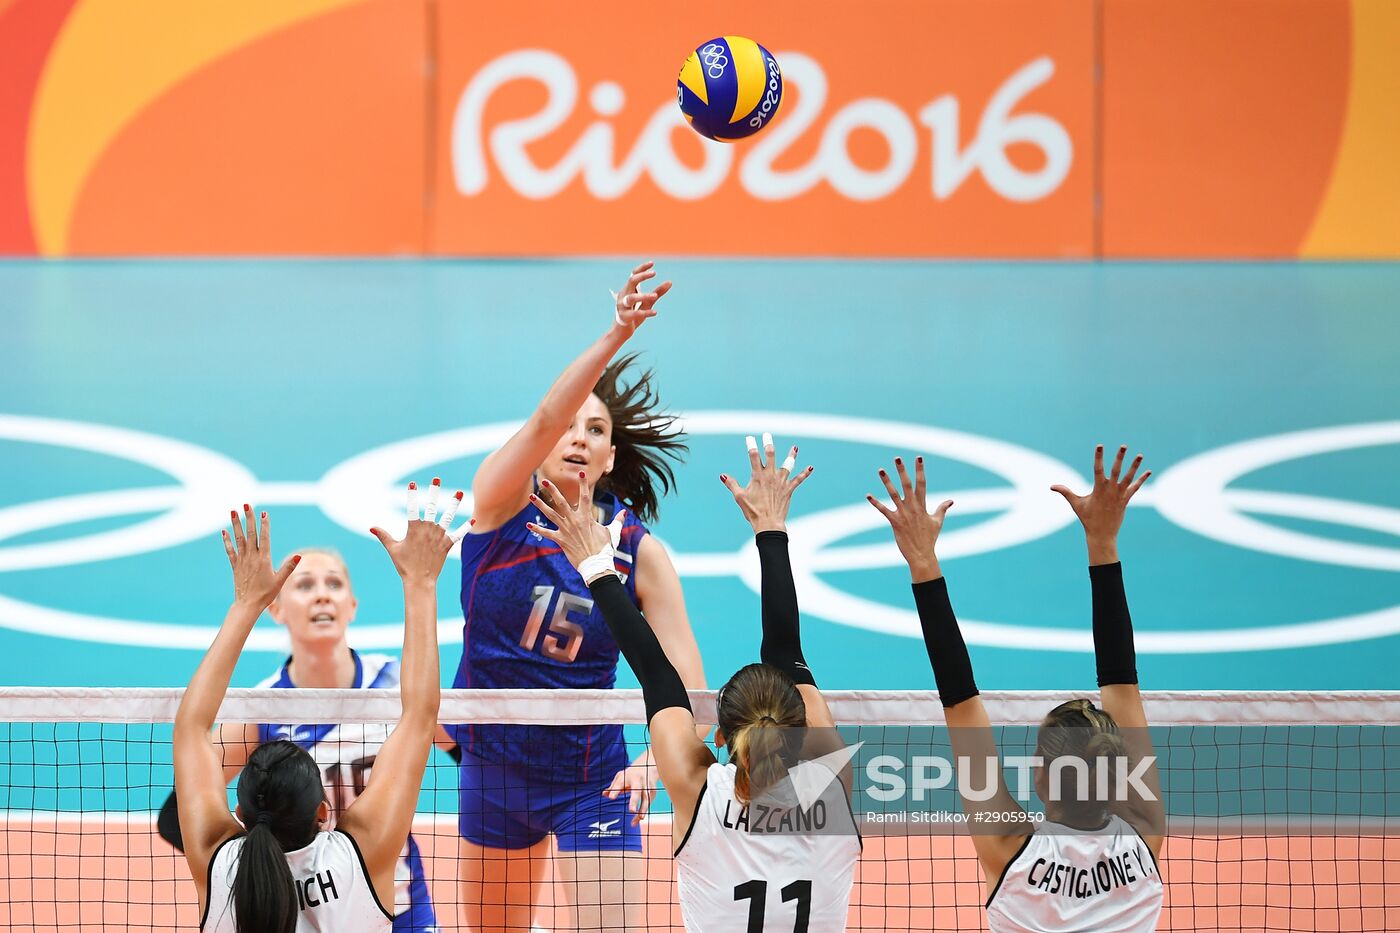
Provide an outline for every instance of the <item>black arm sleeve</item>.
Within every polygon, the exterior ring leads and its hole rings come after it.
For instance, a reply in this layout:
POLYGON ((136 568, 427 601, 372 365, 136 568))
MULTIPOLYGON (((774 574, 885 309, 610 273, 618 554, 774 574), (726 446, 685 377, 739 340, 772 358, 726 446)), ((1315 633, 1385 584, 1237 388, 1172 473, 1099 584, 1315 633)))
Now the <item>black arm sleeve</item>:
POLYGON ((1124 587, 1121 562, 1089 567, 1092 592, 1092 625, 1099 686, 1138 683, 1133 631, 1124 587))
POLYGON ((785 531, 764 531, 756 535, 756 546, 760 557, 761 573, 762 639, 760 653, 761 661, 785 671, 796 683, 816 686, 815 681, 802 652, 800 640, 800 617, 788 549, 788 537, 785 531))
POLYGON ((927 651, 933 670, 940 699, 945 708, 952 706, 978 695, 979 691, 975 683, 969 655, 950 601, 945 577, 917 583, 912 587, 927 651))
POLYGON ((184 852, 182 835, 178 815, 178 808, 176 795, 173 789, 162 807, 157 818, 157 828, 160 836, 168 842, 178 851, 184 852))
POLYGON ((643 687, 648 722, 661 710, 672 707, 691 709, 685 687, 679 675, 666 655, 649 624, 628 595, 620 579, 611 572, 592 582, 589 587, 594 600, 616 642, 643 687))

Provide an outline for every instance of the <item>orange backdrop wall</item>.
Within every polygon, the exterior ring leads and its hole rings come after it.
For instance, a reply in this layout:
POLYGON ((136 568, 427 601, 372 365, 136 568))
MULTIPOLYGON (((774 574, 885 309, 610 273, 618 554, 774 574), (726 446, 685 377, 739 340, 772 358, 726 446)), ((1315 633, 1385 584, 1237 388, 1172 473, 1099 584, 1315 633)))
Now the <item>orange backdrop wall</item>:
POLYGON ((682 5, 633 2, 592 8, 550 0, 524 7, 478 0, 181 0, 0 0, 0 255, 449 255, 640 254, 1084 257, 1400 257, 1400 1, 1366 0, 780 0, 682 5), (674 77, 687 50, 718 34, 752 35, 773 51, 783 66, 786 92, 777 120, 757 138, 731 145, 705 142, 684 126, 674 102, 674 77))
POLYGON ((440 4, 433 248, 440 252, 535 254, 555 252, 955 256, 989 255, 1087 257, 1093 253, 1093 0, 944 0, 868 4, 837 0, 634 4, 627 15, 521 17, 517 7, 484 1, 440 4), (675 79, 687 50, 721 33, 758 37, 783 65, 784 97, 776 122, 752 139, 734 144, 709 143, 685 126, 675 102, 675 79))

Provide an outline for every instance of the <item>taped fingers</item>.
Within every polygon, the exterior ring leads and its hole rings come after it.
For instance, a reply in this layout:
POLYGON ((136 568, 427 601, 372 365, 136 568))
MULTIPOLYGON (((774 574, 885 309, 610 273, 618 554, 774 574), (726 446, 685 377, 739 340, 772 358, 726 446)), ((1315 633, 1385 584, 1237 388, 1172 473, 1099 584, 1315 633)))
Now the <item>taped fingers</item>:
POLYGON ((795 444, 790 450, 779 469, 786 474, 790 475, 795 467, 796 457, 798 452, 798 448, 795 444))
POLYGON ((758 451, 758 444, 756 438, 750 434, 745 437, 745 444, 751 466, 754 472, 758 472, 764 467, 758 451))
POLYGON ((441 481, 439 477, 434 477, 429 488, 425 506, 423 512, 423 521, 433 522, 436 520, 438 512, 438 501, 441 490, 441 481))
POLYGON ((450 528, 465 494, 460 489, 449 499, 441 516, 438 521, 439 526, 446 530, 450 528))

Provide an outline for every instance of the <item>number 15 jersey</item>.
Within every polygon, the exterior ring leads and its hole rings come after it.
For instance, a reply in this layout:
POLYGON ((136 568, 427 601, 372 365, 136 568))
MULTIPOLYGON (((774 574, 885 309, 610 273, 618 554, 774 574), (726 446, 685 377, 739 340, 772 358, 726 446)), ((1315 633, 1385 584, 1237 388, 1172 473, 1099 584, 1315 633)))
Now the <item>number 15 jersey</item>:
MULTIPOLYGON (((461 544, 463 653, 453 687, 504 689, 613 688, 620 651, 581 578, 557 545, 527 529, 526 522, 550 526, 534 506, 528 505, 494 532, 467 535, 461 544)), ((607 783, 629 762, 621 725, 569 727, 473 724, 449 728, 465 752, 490 762, 521 766, 535 780, 561 784, 607 783)), ((636 601, 634 572, 638 547, 648 530, 628 509, 615 561, 630 596, 636 601)), ((605 525, 623 505, 611 494, 601 493, 594 499, 605 525)))

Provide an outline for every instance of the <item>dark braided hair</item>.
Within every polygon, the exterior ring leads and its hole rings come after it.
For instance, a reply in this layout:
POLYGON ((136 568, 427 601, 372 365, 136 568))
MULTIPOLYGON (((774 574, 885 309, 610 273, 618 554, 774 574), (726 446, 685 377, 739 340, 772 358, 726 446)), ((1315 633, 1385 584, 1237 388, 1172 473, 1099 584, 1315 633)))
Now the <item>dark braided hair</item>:
POLYGON ((660 498, 676 486, 670 459, 679 461, 688 448, 684 442, 684 434, 676 425, 675 417, 660 410, 660 400, 651 384, 654 371, 648 368, 628 384, 623 384, 622 377, 637 358, 637 354, 628 354, 609 364, 592 391, 607 406, 612 422, 611 444, 616 448, 612 471, 601 480, 598 489, 615 494, 642 522, 653 522, 657 518, 660 498))

